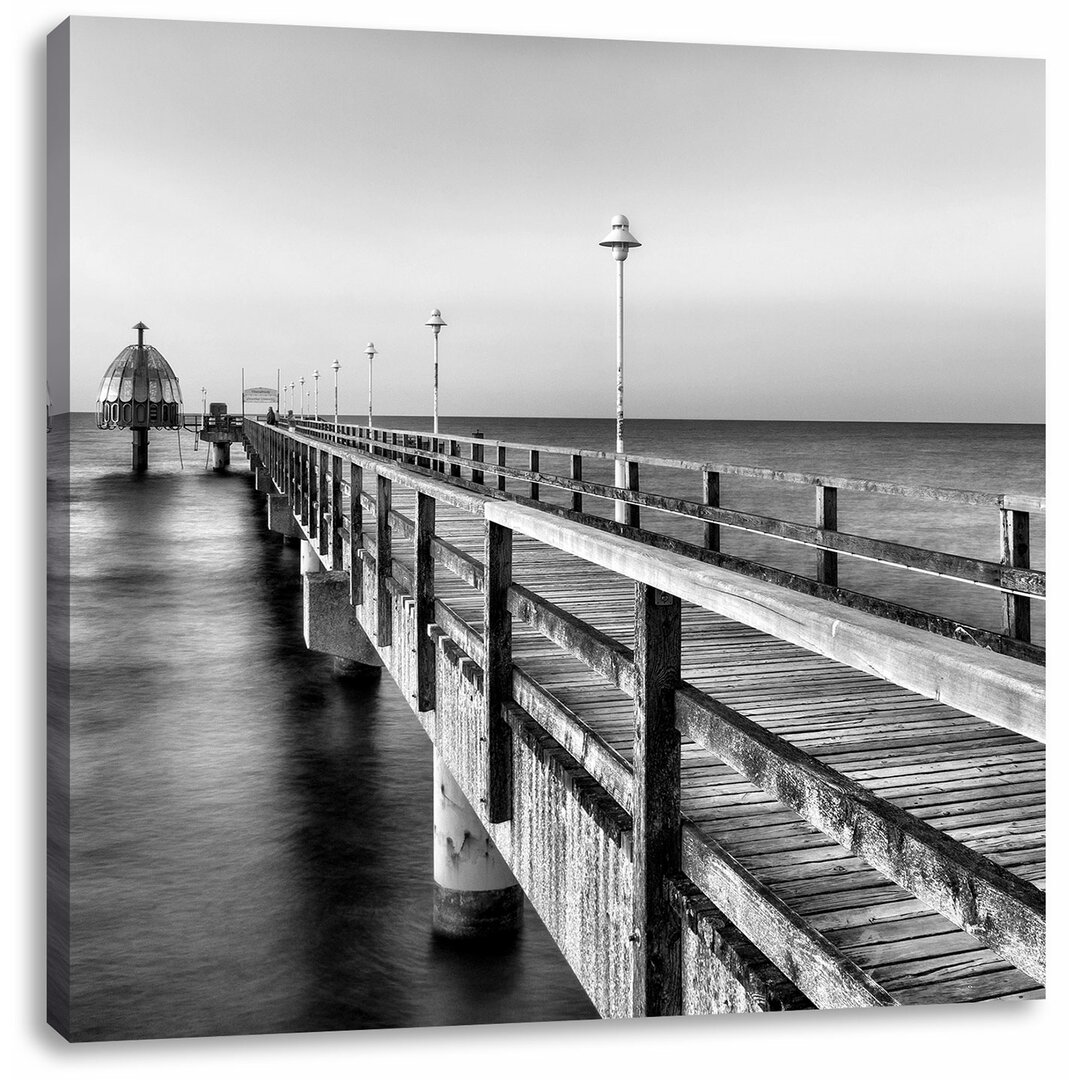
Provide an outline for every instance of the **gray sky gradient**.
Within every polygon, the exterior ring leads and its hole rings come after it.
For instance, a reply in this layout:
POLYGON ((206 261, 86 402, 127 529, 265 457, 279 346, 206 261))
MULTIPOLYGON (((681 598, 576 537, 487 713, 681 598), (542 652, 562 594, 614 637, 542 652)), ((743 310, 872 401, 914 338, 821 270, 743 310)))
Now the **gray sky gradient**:
POLYGON ((181 379, 188 408, 198 408, 201 394, 238 405, 241 364, 250 386, 320 373, 320 406, 332 407, 332 360, 341 360, 341 412, 366 411, 366 341, 376 343, 376 413, 425 414, 431 409, 431 333, 423 324, 435 305, 449 322, 440 339, 440 413, 608 416, 614 409, 614 264, 599 243, 614 213, 625 213, 642 245, 626 266, 627 416, 1043 422, 1044 411, 1043 63, 1029 60, 179 22, 76 18, 72 35, 72 409, 92 409, 100 377, 141 319, 181 379))

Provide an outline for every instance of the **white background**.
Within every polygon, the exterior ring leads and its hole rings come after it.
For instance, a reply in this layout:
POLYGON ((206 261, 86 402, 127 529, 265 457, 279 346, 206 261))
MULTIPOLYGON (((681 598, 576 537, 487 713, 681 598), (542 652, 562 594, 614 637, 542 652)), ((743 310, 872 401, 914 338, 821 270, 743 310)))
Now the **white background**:
POLYGON ((655 1075, 659 1072, 725 1076, 874 1074, 880 1076, 1059 1076, 1076 1069, 1077 985, 1075 938, 1076 873, 1066 863, 1080 854, 1075 829, 1076 704, 1071 613, 1080 599, 1067 581, 1077 524, 1073 486, 1077 283, 1075 272, 1077 174, 1076 37, 1067 2, 1010 3, 951 0, 892 2, 684 2, 608 4, 551 0, 532 11, 492 2, 344 3, 330 0, 106 3, 63 5, 43 1, 18 5, 8 16, 6 72, 14 91, 5 116, 15 160, 7 169, 10 255, 6 282, 14 333, 7 364, 8 474, 15 487, 4 532, 6 597, 5 681, 12 684, 3 788, 10 855, 6 890, 3 1061, 12 1076, 286 1077, 296 1074, 473 1076, 501 1072, 528 1077, 549 1074, 655 1075), (57 23, 74 14, 326 25, 1039 57, 1048 60, 1048 490, 1051 504, 1049 565, 1054 599, 1049 610, 1051 713, 1051 926, 1049 998, 1045 1003, 687 1020, 368 1032, 68 1046, 44 1023, 44 498, 40 390, 44 361, 44 37, 57 23))

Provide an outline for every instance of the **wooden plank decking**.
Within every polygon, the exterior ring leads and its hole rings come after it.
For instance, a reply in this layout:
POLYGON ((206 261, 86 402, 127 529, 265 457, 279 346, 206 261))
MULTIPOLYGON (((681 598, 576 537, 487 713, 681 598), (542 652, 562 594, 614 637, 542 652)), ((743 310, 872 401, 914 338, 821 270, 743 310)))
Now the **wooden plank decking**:
MULTIPOLYGON (((1037 742, 705 610, 684 603, 682 678, 826 765, 1042 890, 1045 886, 1045 747, 1037 742)), ((682 811, 902 1004, 1043 996, 1040 984, 701 747, 683 739, 682 811)), ((513 554, 514 580, 627 646, 634 645, 634 586, 631 580, 516 534, 513 554)), ((513 661, 629 762, 633 759, 634 712, 632 699, 534 630, 514 622, 513 661)), ((483 595, 441 566, 436 573, 436 595, 477 632, 483 633, 483 595)), ((484 521, 440 502, 435 533, 479 559, 484 555, 484 521)), ((394 509, 411 518, 415 501, 412 493, 395 490, 394 509)), ((411 566, 411 545, 395 538, 393 559, 411 566)))

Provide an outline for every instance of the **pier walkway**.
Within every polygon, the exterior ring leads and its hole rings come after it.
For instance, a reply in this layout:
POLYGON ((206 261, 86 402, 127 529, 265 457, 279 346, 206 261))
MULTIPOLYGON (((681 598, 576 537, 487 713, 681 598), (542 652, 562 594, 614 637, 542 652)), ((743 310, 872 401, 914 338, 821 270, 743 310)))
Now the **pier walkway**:
POLYGON ((1045 651, 1031 640, 1031 604, 1045 597, 1045 574, 1028 566, 1029 515, 1045 511, 1041 498, 919 488, 700 463, 632 459, 623 488, 583 478, 582 460, 610 458, 600 452, 311 423, 290 430, 246 420, 245 443, 274 529, 300 533, 380 657, 602 1016, 931 1003, 1042 996, 1045 976, 1045 651), (988 507, 1000 522, 1001 558, 981 560, 838 531, 838 492, 988 507), (842 587, 839 569, 859 558, 989 588, 1001 595, 1001 630, 970 625, 842 587), (725 508, 719 494, 725 471, 814 489, 816 521, 810 525, 725 508), (812 549, 811 575, 773 568, 724 552, 724 529, 749 531, 812 549), (662 469, 700 476, 701 499, 686 498, 659 479, 662 469))

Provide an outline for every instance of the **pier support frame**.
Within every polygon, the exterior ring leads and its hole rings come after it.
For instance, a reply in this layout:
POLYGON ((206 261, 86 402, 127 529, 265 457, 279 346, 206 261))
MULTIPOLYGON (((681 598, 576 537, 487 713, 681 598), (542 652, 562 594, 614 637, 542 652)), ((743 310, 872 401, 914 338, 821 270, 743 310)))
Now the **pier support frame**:
POLYGON ((494 940, 514 936, 521 928, 523 909, 523 893, 516 880, 437 751, 433 749, 433 865, 434 883, 433 928, 437 934, 454 939, 494 940))
POLYGON ((350 596, 350 584, 348 572, 326 570, 313 545, 306 540, 300 542, 300 563, 303 582, 304 617, 304 642, 310 650, 334 656, 336 673, 376 678, 382 669, 381 659, 356 619, 350 596))

